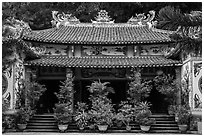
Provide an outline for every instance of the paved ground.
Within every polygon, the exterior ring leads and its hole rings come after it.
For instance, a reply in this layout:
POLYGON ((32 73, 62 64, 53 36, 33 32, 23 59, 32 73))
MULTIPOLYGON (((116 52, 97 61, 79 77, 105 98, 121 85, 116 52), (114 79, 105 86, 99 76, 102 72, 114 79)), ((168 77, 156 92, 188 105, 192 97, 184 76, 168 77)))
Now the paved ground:
POLYGON ((181 135, 197 135, 195 134, 176 134, 162 133, 158 134, 160 133, 60 133, 44 132, 6 132, 8 133, 3 133, 3 135, 107 135, 105 136, 110 135, 178 135, 176 136, 181 135))

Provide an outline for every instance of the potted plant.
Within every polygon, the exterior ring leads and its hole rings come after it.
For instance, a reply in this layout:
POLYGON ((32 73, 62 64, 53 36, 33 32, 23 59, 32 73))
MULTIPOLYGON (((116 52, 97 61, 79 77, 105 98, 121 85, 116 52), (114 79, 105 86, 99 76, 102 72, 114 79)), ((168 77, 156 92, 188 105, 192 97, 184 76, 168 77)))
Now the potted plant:
POLYGON ((9 102, 6 98, 2 97, 2 133, 4 133, 7 126, 7 120, 6 111, 8 110, 9 106, 9 102))
POLYGON ((17 113, 16 120, 18 128, 18 129, 22 130, 26 129, 27 123, 29 121, 30 111, 28 108, 24 107, 22 107, 22 109, 21 107, 17 113))
POLYGON ((76 122, 76 123, 80 130, 82 130, 87 126, 88 126, 89 115, 87 111, 86 113, 87 107, 88 106, 84 103, 78 102, 77 105, 76 113, 74 117, 74 119, 76 122))
POLYGON ((107 82, 102 83, 99 79, 99 81, 95 81, 90 85, 92 86, 88 86, 89 91, 91 94, 89 100, 91 101, 92 105, 91 109, 88 113, 90 114, 95 125, 97 125, 99 130, 102 131, 106 131, 109 125, 110 126, 113 124, 114 112, 113 106, 110 99, 107 98, 107 95, 110 93, 114 93, 113 89, 111 87, 107 87, 108 82, 107 82))
POLYGON ((178 91, 180 90, 180 86, 178 82, 175 78, 175 77, 169 74, 167 74, 167 75, 163 73, 164 74, 155 77, 154 79, 154 83, 156 87, 156 88, 161 94, 165 95, 164 100, 165 100, 171 105, 172 105, 176 104, 177 92, 178 91))
POLYGON ((146 132, 150 130, 151 125, 155 123, 155 119, 151 118, 148 117, 151 115, 151 111, 147 110, 145 111, 143 111, 138 114, 137 117, 141 130, 146 132))
POLYGON ((113 122, 114 115, 113 111, 113 107, 111 103, 109 103, 109 99, 108 101, 107 97, 105 101, 103 98, 98 98, 93 101, 92 108, 89 113, 93 116, 94 122, 98 127, 99 130, 102 131, 106 131, 109 125, 110 126, 111 126, 113 122))
POLYGON ((181 132, 185 132, 186 131, 188 127, 189 121, 191 115, 189 110, 184 106, 179 106, 178 111, 178 125, 179 129, 181 132))
POLYGON ((68 106, 70 105, 64 104, 56 104, 55 106, 56 108, 54 110, 54 116, 58 124, 58 127, 60 131, 64 132, 68 127, 68 123, 72 121, 71 111, 68 106))
POLYGON ((60 82, 63 84, 60 87, 60 91, 57 93, 55 93, 57 97, 59 102, 56 104, 55 105, 54 112, 54 116, 58 123, 58 127, 60 131, 64 132, 67 128, 68 127, 68 123, 72 121, 73 111, 72 104, 73 106, 73 95, 75 92, 73 88, 73 79, 72 75, 67 75, 67 79, 63 82, 60 82))
POLYGON ((125 124, 126 128, 127 131, 131 130, 130 122, 133 121, 133 108, 131 104, 128 104, 128 102, 121 102, 119 110, 118 110, 119 112, 116 116, 116 118, 118 122, 121 121, 122 121, 123 124, 125 124))
POLYGON ((149 109, 150 104, 149 104, 146 102, 140 102, 137 108, 135 109, 138 109, 134 111, 138 112, 136 114, 136 121, 139 123, 141 130, 146 132, 150 130, 151 125, 155 123, 155 119, 151 118, 150 117, 152 113, 151 112, 149 109))

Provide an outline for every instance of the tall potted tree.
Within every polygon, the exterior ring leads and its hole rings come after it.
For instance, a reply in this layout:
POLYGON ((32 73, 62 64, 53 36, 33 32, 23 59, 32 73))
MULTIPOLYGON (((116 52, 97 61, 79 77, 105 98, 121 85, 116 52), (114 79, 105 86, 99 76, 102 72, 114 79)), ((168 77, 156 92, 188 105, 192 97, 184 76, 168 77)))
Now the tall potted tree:
POLYGON ((63 84, 60 87, 60 91, 57 93, 55 93, 57 97, 59 102, 56 105, 55 103, 54 115, 56 119, 58 122, 58 128, 62 131, 64 132, 67 128, 68 127, 68 123, 72 121, 73 111, 73 106, 72 101, 74 92, 75 92, 73 88, 73 79, 72 75, 67 75, 67 80, 66 78, 65 82, 60 82, 63 84))
POLYGON ((95 81, 90 85, 92 86, 88 86, 89 92, 91 93, 90 98, 89 98, 92 103, 92 106, 90 111, 89 112, 89 113, 93 119, 95 124, 97 125, 99 130, 102 131, 106 131, 108 127, 112 125, 114 116, 114 111, 113 106, 110 99, 107 98, 107 95, 110 93, 114 93, 113 89, 111 87, 107 87, 108 82, 106 82, 102 83, 99 79, 99 81, 95 81))

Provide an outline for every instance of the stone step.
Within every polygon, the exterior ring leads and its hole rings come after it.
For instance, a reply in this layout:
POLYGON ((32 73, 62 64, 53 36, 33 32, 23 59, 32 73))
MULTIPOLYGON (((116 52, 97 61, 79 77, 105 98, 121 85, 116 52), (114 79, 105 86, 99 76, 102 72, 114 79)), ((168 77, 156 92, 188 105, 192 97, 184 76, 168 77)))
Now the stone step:
POLYGON ((172 123, 166 123, 168 124, 163 123, 165 124, 154 124, 151 126, 156 127, 174 127, 178 125, 176 123, 170 124, 172 123))
POLYGON ((31 120, 33 119, 29 120, 29 123, 56 123, 56 121, 54 120, 31 120))
POLYGON ((42 126, 39 125, 35 126, 37 125, 33 126, 29 125, 28 124, 27 129, 57 129, 58 128, 57 125, 40 125, 42 126))
POLYGON ((41 117, 54 118, 54 115, 52 114, 45 114, 39 115, 41 114, 36 114, 32 117, 41 117))
POLYGON ((150 130, 149 133, 168 133, 166 134, 175 133, 173 134, 177 133, 181 133, 180 132, 179 130, 150 130))
POLYGON ((44 117, 33 117, 29 120, 50 120, 55 121, 55 119, 54 118, 44 117))
POLYGON ((152 130, 178 130, 178 127, 151 127, 152 130))
POLYGON ((171 118, 175 116, 171 115, 152 115, 149 117, 158 118, 169 118, 170 117, 171 118))
POLYGON ((41 126, 39 125, 46 126, 53 125, 57 125, 57 122, 53 123, 55 122, 51 123, 47 123, 37 122, 31 123, 33 122, 29 122, 28 125, 29 127, 29 125, 34 126, 39 126, 37 125, 41 126))
POLYGON ((156 121, 156 124, 178 124, 174 121, 156 121))
POLYGON ((24 130, 24 132, 59 132, 59 130, 57 129, 28 129, 24 130))
POLYGON ((175 119, 173 118, 155 118, 156 121, 175 121, 175 119))

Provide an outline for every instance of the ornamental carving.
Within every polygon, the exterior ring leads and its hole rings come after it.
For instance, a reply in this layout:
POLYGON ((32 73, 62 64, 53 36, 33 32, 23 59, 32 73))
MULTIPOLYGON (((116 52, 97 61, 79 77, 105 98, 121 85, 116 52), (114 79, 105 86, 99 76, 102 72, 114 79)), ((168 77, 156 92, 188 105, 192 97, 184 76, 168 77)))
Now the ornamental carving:
POLYGON ((96 69, 82 69, 81 72, 83 78, 92 78, 97 77, 95 78, 108 77, 122 78, 126 78, 126 69, 103 69, 100 68, 96 69))
POLYGON ((3 96, 6 92, 8 88, 8 81, 7 77, 3 74, 2 75, 2 94, 3 96))
POLYGON ((54 20, 51 21, 53 27, 55 27, 59 28, 61 26, 66 26, 72 24, 76 24, 80 23, 79 19, 78 19, 74 16, 71 15, 73 14, 67 14, 69 13, 65 14, 63 11, 62 14, 59 14, 58 11, 52 11, 52 16, 54 20))
POLYGON ((82 56, 125 56, 126 54, 127 50, 126 46, 82 46, 82 56))
POLYGON ((105 10, 100 10, 102 11, 98 12, 98 14, 95 18, 96 21, 91 20, 93 24, 94 23, 107 23, 111 24, 115 22, 113 21, 115 20, 111 21, 112 17, 111 19, 109 15, 108 17, 108 12, 105 10))
POLYGON ((148 13, 146 17, 144 13, 140 14, 136 14, 136 16, 135 17, 131 17, 128 21, 127 23, 133 24, 136 25, 149 25, 147 24, 152 25, 156 22, 152 22, 153 18, 154 20, 155 15, 155 11, 151 10, 153 11, 149 11, 149 15, 148 13))
POLYGON ((202 63, 194 63, 194 76, 197 77, 202 69, 202 63))
POLYGON ((21 106, 21 100, 20 95, 23 87, 24 73, 24 65, 22 63, 18 62, 15 64, 15 78, 14 93, 14 99, 16 102, 15 107, 16 105, 16 109, 17 108, 21 106))
POLYGON ((18 39, 22 36, 23 32, 25 34, 30 32, 31 30, 28 24, 24 22, 21 20, 22 21, 12 18, 8 18, 4 23, 2 29, 2 35, 3 37, 1 38, 6 39, 18 39))

